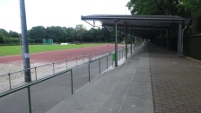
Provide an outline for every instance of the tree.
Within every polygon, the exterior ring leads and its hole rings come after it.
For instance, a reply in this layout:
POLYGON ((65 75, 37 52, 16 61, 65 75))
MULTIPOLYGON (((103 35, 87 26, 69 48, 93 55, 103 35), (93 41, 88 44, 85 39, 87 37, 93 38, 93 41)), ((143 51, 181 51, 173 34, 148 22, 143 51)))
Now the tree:
POLYGON ((76 24, 75 31, 75 35, 77 39, 76 41, 82 41, 83 36, 86 31, 87 31, 85 27, 81 24, 77 25, 76 24))
POLYGON ((182 5, 184 5, 186 10, 186 11, 190 11, 191 12, 192 22, 192 27, 191 25, 192 30, 192 34, 196 34, 200 32, 201 30, 201 21, 200 23, 201 17, 201 6, 200 8, 201 4, 201 0, 182 0, 182 5))
POLYGON ((150 14, 148 15, 156 14, 157 12, 156 6, 157 7, 155 3, 153 3, 153 0, 152 1, 144 0, 145 1, 139 0, 131 0, 131 1, 127 3, 128 8, 131 10, 131 14, 134 14, 132 15, 137 14, 145 15, 150 14), (150 10, 151 9, 153 10, 150 10))
POLYGON ((0 34, 1 32, 3 36, 8 37, 9 37, 9 36, 8 32, 4 29, 0 29, 0 34))
POLYGON ((3 35, 0 31, 0 43, 4 43, 3 36, 3 35))
POLYGON ((47 33, 46 38, 50 38, 54 40, 56 42, 62 42, 67 40, 65 38, 67 37, 67 33, 65 29, 66 28, 63 28, 59 26, 50 26, 52 27, 47 27, 46 32, 47 33))
POLYGON ((181 6, 181 0, 129 0, 131 1, 127 3, 127 7, 130 9, 132 14, 145 15, 175 15, 186 16, 184 15, 180 15, 184 13, 184 8, 182 4, 181 6))
POLYGON ((75 29, 71 27, 70 28, 66 28, 66 33, 67 37, 66 35, 67 41, 72 42, 75 40, 75 29))
POLYGON ((106 42, 110 42, 110 30, 109 32, 108 28, 104 27, 103 29, 102 27, 102 31, 104 36, 104 41, 106 42))
POLYGON ((182 0, 182 5, 184 5, 186 10, 189 11, 190 9, 191 13, 192 14, 198 16, 200 16, 201 14, 201 9, 200 4, 201 6, 201 0, 182 0))
POLYGON ((28 35, 31 39, 35 40, 36 43, 41 43, 42 41, 42 39, 44 39, 46 35, 46 29, 42 26, 35 26, 37 27, 32 27, 31 30, 28 31, 28 35))
POLYGON ((19 38, 19 33, 18 33, 14 31, 10 30, 8 34, 9 34, 9 37, 18 38, 19 38))
POLYGON ((199 31, 201 26, 199 26, 200 24, 200 20, 199 22, 201 15, 201 9, 200 4, 201 6, 201 0, 129 0, 131 1, 127 3, 127 7, 130 9, 132 14, 145 15, 176 15, 181 16, 187 18, 192 18, 192 33, 195 34, 199 31))
POLYGON ((94 37, 94 33, 95 29, 93 28, 92 28, 86 32, 83 36, 83 41, 86 42, 95 42, 94 37))

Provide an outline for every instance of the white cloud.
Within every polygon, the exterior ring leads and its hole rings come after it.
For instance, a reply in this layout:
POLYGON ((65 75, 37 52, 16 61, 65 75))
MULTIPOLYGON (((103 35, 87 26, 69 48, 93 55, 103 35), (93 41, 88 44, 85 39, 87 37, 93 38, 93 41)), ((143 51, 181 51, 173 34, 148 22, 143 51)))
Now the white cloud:
MULTIPOLYGON (((27 28, 30 29, 31 27, 41 25, 46 27, 49 26, 58 26, 75 27, 75 25, 80 24, 84 24, 84 26, 89 26, 88 24, 82 21, 81 20, 81 15, 102 14, 127 14, 125 13, 131 14, 126 9, 125 5, 128 0, 25 0, 26 8, 27 24, 27 28)), ((19 0, 1 0, 0 3, 0 12, 1 16, 0 21, 0 28, 4 28, 8 30, 20 31, 20 23, 19 4, 19 0)))

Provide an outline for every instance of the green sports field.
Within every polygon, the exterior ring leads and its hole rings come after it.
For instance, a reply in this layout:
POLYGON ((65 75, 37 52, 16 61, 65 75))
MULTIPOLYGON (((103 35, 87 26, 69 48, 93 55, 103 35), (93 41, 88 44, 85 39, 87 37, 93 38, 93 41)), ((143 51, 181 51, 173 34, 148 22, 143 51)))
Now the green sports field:
MULTIPOLYGON (((30 45, 29 48, 29 52, 32 53, 43 52, 48 51, 63 50, 71 49, 76 48, 84 48, 88 47, 97 46, 104 45, 102 44, 96 44, 98 43, 94 44, 95 43, 91 44, 77 44, 61 45, 30 45)), ((18 55, 22 53, 22 46, 0 46, 0 56, 18 55)))

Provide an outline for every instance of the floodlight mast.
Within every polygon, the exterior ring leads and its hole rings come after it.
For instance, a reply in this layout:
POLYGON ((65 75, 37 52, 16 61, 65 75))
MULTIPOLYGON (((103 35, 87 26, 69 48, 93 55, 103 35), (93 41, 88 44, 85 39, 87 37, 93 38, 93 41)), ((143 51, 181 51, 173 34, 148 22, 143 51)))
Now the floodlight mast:
POLYGON ((24 76, 25 82, 31 82, 31 78, 30 67, 30 58, 29 54, 28 41, 27 29, 26 18, 25 4, 24 0, 20 0, 19 3, 20 1, 20 10, 21 24, 22 44, 22 54, 23 62, 24 72, 24 76))

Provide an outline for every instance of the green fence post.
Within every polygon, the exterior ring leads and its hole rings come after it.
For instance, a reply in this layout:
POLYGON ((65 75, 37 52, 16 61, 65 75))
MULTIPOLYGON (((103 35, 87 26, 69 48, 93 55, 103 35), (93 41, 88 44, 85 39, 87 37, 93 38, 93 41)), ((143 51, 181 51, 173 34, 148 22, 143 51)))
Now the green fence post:
POLYGON ((112 61, 115 61, 115 54, 113 52, 112 57, 112 61))
POLYGON ((68 69, 68 64, 66 59, 66 69, 68 69))
POLYGON ((77 65, 77 56, 76 58, 76 67, 77 65))
POLYGON ((115 54, 113 52, 112 57, 112 64, 113 66, 113 61, 115 61, 115 54))
POLYGON ((108 54, 107 56, 107 70, 108 68, 108 54))
POLYGON ((9 83, 10 91, 12 89, 11 82, 10 72, 9 74, 8 72, 9 79, 9 83))
POLYGON ((90 83, 90 60, 88 64, 88 69, 89 81, 90 83))
POLYGON ((83 65, 85 63, 84 54, 82 58, 83 58, 83 65))
POLYGON ((131 49, 130 53, 132 54, 132 42, 131 45, 131 49))
POLYGON ((134 44, 134 51, 135 53, 135 48, 136 44, 134 44))
POLYGON ((121 54, 122 52, 121 57, 122 59, 123 57, 123 51, 121 49, 121 54))
POLYGON ((73 86, 73 72, 71 68, 70 72, 71 70, 71 93, 73 94, 74 93, 73 86))
POLYGON ((31 101, 31 97, 30 86, 27 87, 28 93, 28 103, 29 109, 29 113, 32 113, 32 108, 31 101))
POLYGON ((124 49, 122 49, 122 59, 124 56, 124 49))
POLYGON ((113 54, 111 52, 112 63, 114 59, 113 57, 113 54))
POLYGON ((120 51, 118 51, 118 57, 120 61, 120 51))
POLYGON ((37 81, 37 71, 35 66, 35 77, 37 81))
POLYGON ((101 58, 99 58, 99 74, 101 74, 101 60, 100 62, 101 58))
POLYGON ((54 62, 53 65, 53 74, 55 74, 54 62))

